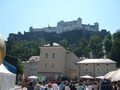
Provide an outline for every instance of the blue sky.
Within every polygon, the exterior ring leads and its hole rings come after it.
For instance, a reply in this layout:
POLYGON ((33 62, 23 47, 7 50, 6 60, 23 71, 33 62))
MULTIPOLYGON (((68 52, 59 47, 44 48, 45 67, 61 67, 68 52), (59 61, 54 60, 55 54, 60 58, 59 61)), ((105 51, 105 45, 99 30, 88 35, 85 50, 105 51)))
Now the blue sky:
POLYGON ((33 26, 33 28, 38 28, 47 27, 49 23, 50 26, 56 26, 57 22, 61 20, 68 21, 76 20, 79 17, 81 17, 84 24, 94 24, 94 22, 98 22, 99 24, 100 29, 106 29, 112 33, 116 32, 117 29, 120 29, 120 0, 0 0, 0 32, 6 40, 9 35, 9 33, 18 33, 19 31, 23 33, 24 31, 28 32, 30 26, 33 26))

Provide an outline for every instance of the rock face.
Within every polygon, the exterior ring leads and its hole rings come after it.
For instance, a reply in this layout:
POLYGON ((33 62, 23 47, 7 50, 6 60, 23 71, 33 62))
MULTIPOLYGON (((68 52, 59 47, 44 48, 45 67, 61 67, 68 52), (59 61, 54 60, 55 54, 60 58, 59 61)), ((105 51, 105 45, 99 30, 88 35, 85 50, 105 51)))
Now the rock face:
POLYGON ((1 35, 0 36, 0 65, 3 61, 5 56, 6 51, 6 47, 5 42, 1 35))

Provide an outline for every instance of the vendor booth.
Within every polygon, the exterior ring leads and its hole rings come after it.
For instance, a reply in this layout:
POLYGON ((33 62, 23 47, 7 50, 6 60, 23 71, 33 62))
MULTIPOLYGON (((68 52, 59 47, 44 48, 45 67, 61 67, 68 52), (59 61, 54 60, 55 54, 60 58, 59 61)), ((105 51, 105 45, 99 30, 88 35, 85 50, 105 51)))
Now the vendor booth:
POLYGON ((0 66, 0 90, 12 90, 15 86, 16 75, 8 71, 4 65, 2 63, 0 66))

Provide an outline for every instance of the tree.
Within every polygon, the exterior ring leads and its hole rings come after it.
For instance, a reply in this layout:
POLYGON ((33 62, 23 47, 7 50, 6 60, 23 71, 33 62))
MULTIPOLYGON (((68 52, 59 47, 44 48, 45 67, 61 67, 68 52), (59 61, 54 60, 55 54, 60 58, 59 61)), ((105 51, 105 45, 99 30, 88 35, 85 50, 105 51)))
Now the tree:
POLYGON ((19 58, 18 61, 18 65, 17 74, 23 74, 23 64, 21 60, 19 58))
POLYGON ((103 57, 104 53, 103 54, 102 43, 103 45, 102 40, 99 36, 95 35, 93 37, 92 35, 89 42, 89 46, 93 54, 93 58, 99 58, 103 57))
POLYGON ((111 34, 109 34, 105 36, 104 39, 104 43, 106 54, 107 58, 110 58, 111 51, 112 47, 112 43, 111 34))
POLYGON ((82 57, 83 56, 88 57, 89 50, 87 46, 88 46, 88 42, 85 38, 81 38, 77 45, 76 46, 74 50, 74 52, 77 56, 82 57))
POLYGON ((120 32, 117 32, 113 34, 113 40, 111 54, 111 59, 115 60, 117 62, 117 66, 120 66, 120 59, 119 61, 120 57, 120 32))
POLYGON ((67 39, 61 39, 63 40, 59 41, 60 45, 62 45, 64 47, 68 47, 68 43, 67 39))
POLYGON ((35 55, 39 55, 39 42, 37 40, 33 40, 29 41, 27 40, 23 40, 25 41, 15 41, 11 47, 11 52, 8 53, 8 55, 14 56, 19 58, 24 61, 28 60, 31 56, 35 55))
POLYGON ((16 76, 16 82, 18 85, 19 78, 20 80, 19 76, 23 74, 23 64, 21 60, 19 58, 18 60, 18 64, 16 76))

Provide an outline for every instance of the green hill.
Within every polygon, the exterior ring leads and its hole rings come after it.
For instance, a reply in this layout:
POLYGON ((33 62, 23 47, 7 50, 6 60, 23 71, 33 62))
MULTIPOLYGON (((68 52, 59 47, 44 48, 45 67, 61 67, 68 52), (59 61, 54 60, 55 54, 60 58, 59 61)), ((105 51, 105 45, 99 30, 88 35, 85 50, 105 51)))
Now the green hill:
MULTIPOLYGON (((99 58, 103 57, 105 53, 103 53, 103 41, 105 41, 104 44, 105 45, 107 46, 106 49, 107 50, 106 53, 108 58, 110 58, 114 59, 112 55, 112 50, 113 46, 112 37, 110 33, 105 30, 94 32, 95 31, 79 30, 74 30, 72 31, 64 32, 59 34, 55 33, 49 33, 41 31, 37 32, 24 32, 24 34, 23 34, 20 32, 17 33, 19 34, 9 34, 8 41, 6 42, 7 44, 7 55, 11 55, 20 58, 22 60, 28 60, 28 58, 34 55, 41 55, 39 54, 40 52, 39 47, 47 43, 54 42, 58 43, 67 49, 71 50, 74 53, 79 57, 85 56, 84 57, 90 58, 90 52, 94 53, 93 54, 93 58, 99 58), (107 45, 108 43, 108 46, 107 45)), ((117 58, 116 61, 118 60, 117 58)))

